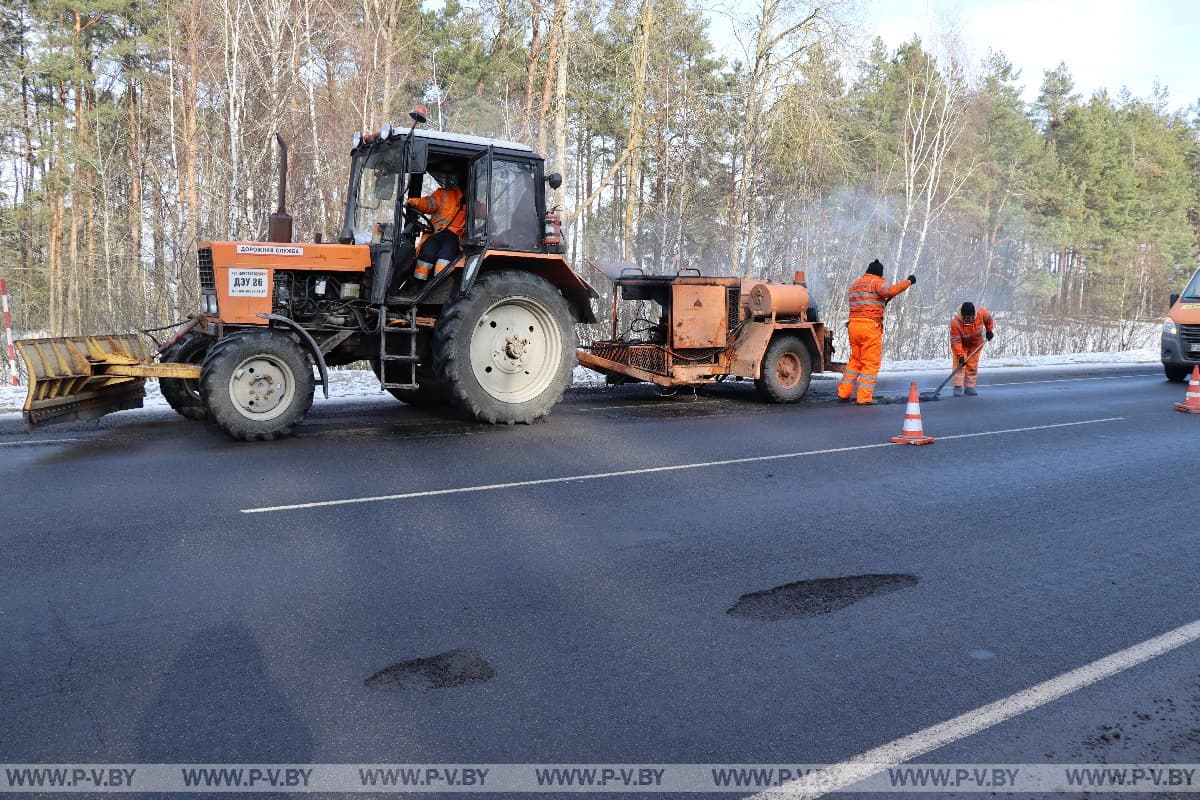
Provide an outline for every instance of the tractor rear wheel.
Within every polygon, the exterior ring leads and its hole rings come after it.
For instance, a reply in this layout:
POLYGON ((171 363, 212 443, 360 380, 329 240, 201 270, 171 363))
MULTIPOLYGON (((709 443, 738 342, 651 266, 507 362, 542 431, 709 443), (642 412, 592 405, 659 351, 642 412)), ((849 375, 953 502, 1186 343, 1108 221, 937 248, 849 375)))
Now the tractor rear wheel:
POLYGON ((482 274, 467 297, 460 298, 445 311, 434 336, 434 372, 452 402, 473 418, 486 423, 530 423, 546 415, 561 398, 576 363, 575 334, 569 306, 557 289, 541 278, 527 272, 504 270, 482 274))
POLYGON ((802 340, 795 336, 786 335, 775 337, 768 346, 761 365, 761 377, 754 382, 759 394, 770 403, 788 403, 800 400, 807 392, 812 377, 812 361, 810 352, 802 340))
MULTIPOLYGON (((161 378, 159 381, 160 391, 170 407, 186 419, 199 421, 208 418, 208 413, 200 393, 199 379, 161 378)), ((192 330, 164 352, 160 360, 164 363, 202 364, 213 341, 212 337, 192 330)))
POLYGON ((257 330, 234 333, 218 341, 209 351, 205 360, 200 381, 201 392, 214 422, 232 438, 243 441, 272 440, 285 435, 304 417, 312 402, 315 383, 311 361, 303 348, 286 334, 273 330, 257 330))

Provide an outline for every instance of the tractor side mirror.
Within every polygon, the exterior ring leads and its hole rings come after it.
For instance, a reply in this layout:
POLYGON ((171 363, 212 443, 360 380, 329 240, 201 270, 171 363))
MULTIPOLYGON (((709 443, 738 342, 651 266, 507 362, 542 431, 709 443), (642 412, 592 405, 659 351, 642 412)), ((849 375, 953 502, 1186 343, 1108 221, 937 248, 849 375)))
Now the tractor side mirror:
POLYGON ((421 174, 427 172, 428 148, 428 142, 421 140, 412 139, 409 143, 406 170, 407 174, 421 174))
POLYGON ((558 173, 552 173, 545 177, 545 180, 552 190, 557 190, 562 185, 563 181, 562 175, 558 173))
POLYGON ((1179 299, 1180 295, 1179 293, 1171 293, 1169 296, 1169 307, 1173 307, 1179 299))

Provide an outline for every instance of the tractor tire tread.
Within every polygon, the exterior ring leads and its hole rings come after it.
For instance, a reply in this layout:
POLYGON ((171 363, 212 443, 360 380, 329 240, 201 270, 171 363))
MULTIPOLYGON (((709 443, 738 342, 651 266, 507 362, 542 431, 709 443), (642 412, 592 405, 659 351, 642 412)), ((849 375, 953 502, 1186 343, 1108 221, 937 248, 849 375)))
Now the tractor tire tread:
POLYGON ((287 435, 302 420, 312 404, 315 386, 309 357, 302 347, 284 334, 268 330, 255 330, 234 333, 220 339, 210 348, 206 357, 201 377, 201 393, 205 400, 213 422, 232 438, 241 441, 272 441, 287 435), (220 386, 220 361, 226 357, 227 350, 235 349, 240 343, 261 338, 269 338, 274 342, 285 340, 302 356, 306 369, 302 374, 296 376, 298 381, 297 392, 299 402, 286 414, 284 422, 264 429, 239 414, 228 397, 228 386, 220 386))
MULTIPOLYGON (((196 421, 203 421, 209 418, 209 413, 198 390, 194 391, 189 385, 191 381, 184 379, 160 378, 159 383, 160 391, 169 406, 185 419, 196 421)), ((160 360, 163 363, 203 363, 205 353, 211 346, 211 338, 201 333, 192 331, 187 334, 164 352, 160 360), (205 349, 197 351, 193 349, 203 343, 205 349), (202 357, 194 359, 197 354, 202 357)))
POLYGON ((491 424, 530 424, 547 416, 555 405, 561 401, 575 362, 575 335, 568 304, 555 287, 532 273, 515 270, 500 270, 482 274, 472 290, 472 295, 456 300, 443 313, 438 323, 434 341, 434 366, 436 378, 452 404, 476 421, 491 424), (465 317, 473 305, 486 305, 487 300, 478 300, 496 285, 510 284, 518 291, 522 286, 533 295, 542 294, 559 308, 547 310, 558 315, 563 336, 563 361, 570 364, 558 366, 560 373, 544 393, 533 400, 512 408, 503 407, 487 395, 476 383, 470 363, 463 364, 455 344, 464 337, 470 338, 469 322, 465 317))

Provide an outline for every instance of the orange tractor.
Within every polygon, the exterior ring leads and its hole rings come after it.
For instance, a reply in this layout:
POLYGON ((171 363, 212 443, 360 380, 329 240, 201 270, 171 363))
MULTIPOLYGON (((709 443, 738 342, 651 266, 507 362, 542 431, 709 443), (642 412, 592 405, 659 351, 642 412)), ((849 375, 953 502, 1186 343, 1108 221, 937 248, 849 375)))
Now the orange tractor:
POLYGON ((523 144, 416 129, 425 119, 419 108, 407 133, 385 126, 379 133, 355 137, 344 221, 336 243, 292 243, 291 218, 283 211, 286 182, 286 148, 281 140, 279 210, 271 216, 269 242, 202 242, 197 253, 201 305, 188 324, 151 356, 137 335, 24 340, 18 344, 31 380, 23 414, 29 427, 61 419, 97 417, 122 408, 141 407, 146 377, 158 378, 166 401, 185 418, 211 420, 235 440, 268 440, 287 434, 307 413, 318 383, 328 397, 328 367, 369 361, 384 388, 400 400, 416 404, 453 404, 475 419, 491 423, 528 423, 546 415, 560 398, 576 362, 575 323, 595 322, 590 300, 597 295, 564 258, 557 215, 546 209, 546 186, 558 188, 562 176, 544 174, 544 159, 523 144), (423 282, 413 276, 420 237, 434 230, 431 220, 403 202, 447 183, 464 187, 467 214, 461 254, 443 271, 423 282))

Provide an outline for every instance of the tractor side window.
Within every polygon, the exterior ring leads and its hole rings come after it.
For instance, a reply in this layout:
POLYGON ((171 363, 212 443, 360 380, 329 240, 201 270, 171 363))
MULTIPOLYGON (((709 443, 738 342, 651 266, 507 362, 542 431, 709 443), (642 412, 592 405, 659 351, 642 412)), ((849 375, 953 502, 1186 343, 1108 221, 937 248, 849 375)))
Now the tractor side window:
POLYGON ((527 162, 497 160, 493 162, 491 225, 492 232, 491 245, 496 248, 523 251, 541 251, 542 226, 537 205, 537 173, 534 164, 527 162))
POLYGON ((472 184, 469 196, 474 205, 468 212, 468 226, 464 240, 477 242, 482 241, 487 235, 489 229, 487 216, 490 203, 488 182, 489 176, 487 169, 479 168, 477 164, 472 166, 471 176, 472 184))

